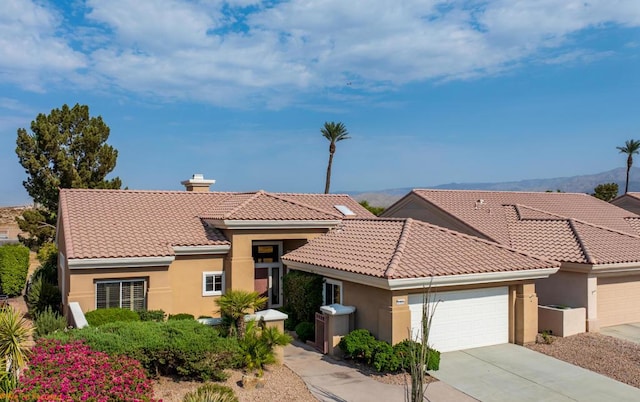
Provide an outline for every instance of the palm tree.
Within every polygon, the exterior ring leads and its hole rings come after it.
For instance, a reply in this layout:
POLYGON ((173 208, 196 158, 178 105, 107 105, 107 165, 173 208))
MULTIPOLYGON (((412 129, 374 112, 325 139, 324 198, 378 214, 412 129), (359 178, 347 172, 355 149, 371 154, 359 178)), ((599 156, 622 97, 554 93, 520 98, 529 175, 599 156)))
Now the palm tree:
POLYGON ((630 170, 633 164, 633 154, 638 154, 640 151, 640 141, 632 139, 625 141, 625 147, 615 147, 621 152, 619 153, 624 153, 628 155, 627 160, 626 182, 625 189, 625 195, 628 191, 629 177, 630 170))
POLYGON ((349 134, 345 127, 343 123, 339 122, 338 123, 332 122, 325 122, 323 127, 320 131, 325 138, 330 141, 329 154, 329 158, 326 176, 326 181, 324 194, 328 194, 329 192, 331 176, 331 172, 333 157, 336 150, 336 142, 337 142, 351 138, 347 135, 349 134))
POLYGON ((268 298, 260 296, 258 292, 251 292, 240 290, 228 290, 225 294, 216 300, 216 304, 220 307, 222 314, 227 316, 235 323, 229 328, 232 335, 235 329, 238 338, 244 338, 245 332, 245 322, 244 318, 250 311, 259 309, 267 302, 268 298))

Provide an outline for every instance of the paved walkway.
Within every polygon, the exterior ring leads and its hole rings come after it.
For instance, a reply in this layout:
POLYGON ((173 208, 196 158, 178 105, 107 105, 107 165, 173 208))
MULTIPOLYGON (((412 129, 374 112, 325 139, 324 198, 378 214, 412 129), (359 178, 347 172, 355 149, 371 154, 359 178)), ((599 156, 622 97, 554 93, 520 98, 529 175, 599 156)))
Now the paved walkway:
MULTIPOLYGON (((341 362, 319 353, 309 346, 297 342, 284 348, 284 361, 287 366, 301 377, 313 395, 321 401, 328 401, 369 402, 374 400, 379 401, 404 401, 404 386, 383 384, 361 373, 357 370, 341 362)), ((428 385, 427 390, 428 400, 436 402, 457 402, 474 401, 476 400, 455 389, 443 382, 439 381, 428 385)))
POLYGON ((433 376, 477 399, 483 401, 640 401, 640 390, 596 373, 513 344, 499 345, 454 352, 443 353, 439 371, 433 372, 433 376))
POLYGON ((632 323, 628 324, 625 324, 608 327, 601 328, 600 331, 602 334, 625 340, 636 343, 640 343, 640 323, 632 323))

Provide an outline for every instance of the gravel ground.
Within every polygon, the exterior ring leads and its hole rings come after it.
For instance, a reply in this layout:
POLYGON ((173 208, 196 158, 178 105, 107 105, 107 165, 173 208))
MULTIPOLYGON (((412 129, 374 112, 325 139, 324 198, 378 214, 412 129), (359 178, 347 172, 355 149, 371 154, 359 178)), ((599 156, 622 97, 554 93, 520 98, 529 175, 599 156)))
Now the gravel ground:
MULTIPOLYGON (((264 373, 265 383, 263 388, 250 390, 243 388, 241 384, 242 372, 238 370, 228 371, 231 374, 224 384, 232 388, 240 402, 269 402, 273 401, 284 402, 292 402, 296 401, 305 402, 317 401, 309 391, 304 383, 298 376, 285 366, 270 366, 264 373)), ((166 377, 163 377, 154 384, 154 394, 156 399, 161 399, 165 402, 180 402, 186 393, 196 389, 204 383, 199 382, 181 381, 178 382, 166 377)))
POLYGON ((598 373, 635 387, 640 388, 640 344, 635 343, 596 333, 584 333, 564 338, 550 337, 554 341, 550 344, 538 343, 526 346, 531 349, 598 373))
MULTIPOLYGON (((410 377, 408 373, 382 373, 378 372, 373 368, 369 366, 362 364, 357 363, 351 360, 342 360, 347 364, 351 366, 361 373, 372 378, 377 381, 382 383, 394 385, 405 385, 405 380, 408 384, 410 381, 410 377)), ((427 383, 439 381, 435 378, 428 375, 425 378, 425 383, 427 383)))

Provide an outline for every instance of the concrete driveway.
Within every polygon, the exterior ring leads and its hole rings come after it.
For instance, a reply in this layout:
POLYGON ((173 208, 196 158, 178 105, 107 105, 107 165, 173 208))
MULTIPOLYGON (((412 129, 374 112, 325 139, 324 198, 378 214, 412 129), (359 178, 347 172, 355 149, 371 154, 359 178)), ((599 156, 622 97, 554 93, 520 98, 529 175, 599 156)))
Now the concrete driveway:
POLYGON ((617 338, 637 343, 640 343, 640 323, 632 323, 630 324, 625 324, 608 327, 601 328, 599 333, 617 338))
POLYGON ((483 401, 640 401, 640 390, 609 378, 514 344, 505 344, 453 352, 443 353, 439 370, 429 373, 433 376, 474 398, 483 401))

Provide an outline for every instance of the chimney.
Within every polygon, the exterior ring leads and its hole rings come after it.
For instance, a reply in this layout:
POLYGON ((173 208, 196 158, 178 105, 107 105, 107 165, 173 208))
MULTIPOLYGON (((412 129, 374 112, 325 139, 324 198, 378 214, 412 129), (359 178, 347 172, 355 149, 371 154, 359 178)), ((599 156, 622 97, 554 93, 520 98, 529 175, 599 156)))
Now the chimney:
POLYGON ((215 183, 215 180, 209 180, 204 178, 203 174, 193 174, 192 178, 181 182, 181 184, 185 186, 186 191, 197 192, 209 192, 209 187, 215 183))

